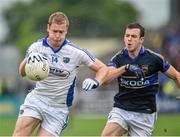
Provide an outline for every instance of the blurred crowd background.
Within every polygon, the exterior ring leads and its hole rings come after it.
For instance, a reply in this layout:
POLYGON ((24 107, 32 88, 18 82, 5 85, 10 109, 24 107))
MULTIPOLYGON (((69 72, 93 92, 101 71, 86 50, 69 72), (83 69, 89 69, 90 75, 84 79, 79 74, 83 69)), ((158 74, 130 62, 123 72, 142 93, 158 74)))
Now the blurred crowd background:
MULTIPOLYGON (((123 34, 126 25, 131 22, 140 22, 146 29, 145 47, 149 48, 161 54, 180 72, 180 0, 97 0, 1 0, 0 11, 0 94, 0 116, 6 115, 13 116, 18 113, 18 109, 26 94, 34 87, 34 83, 24 78, 20 78, 18 74, 18 69, 20 61, 24 58, 26 49, 31 43, 39 38, 46 36, 46 27, 49 15, 53 12, 58 11, 62 11, 69 17, 70 23, 68 38, 79 46, 87 49, 105 63, 107 64, 108 62, 114 54, 123 48, 123 34)), ((116 80, 110 84, 102 86, 100 89, 90 92, 82 92, 81 86, 83 78, 94 76, 87 68, 85 70, 82 66, 77 83, 77 90, 75 94, 74 106, 76 113, 83 114, 101 114, 106 115, 110 111, 113 104, 113 97, 118 91, 116 80)), ((164 75, 160 73, 160 90, 157 96, 159 113, 175 113, 180 112, 180 107, 179 103, 180 95, 180 91, 172 80, 170 80, 164 75)))

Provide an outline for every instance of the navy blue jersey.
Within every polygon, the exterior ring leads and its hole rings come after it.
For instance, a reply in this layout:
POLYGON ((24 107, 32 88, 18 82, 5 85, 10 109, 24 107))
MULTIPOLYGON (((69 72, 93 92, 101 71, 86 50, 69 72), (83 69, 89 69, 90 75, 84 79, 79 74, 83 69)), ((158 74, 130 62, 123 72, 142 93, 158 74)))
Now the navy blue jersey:
POLYGON ((117 53, 111 60, 108 65, 108 66, 112 66, 118 68, 124 65, 129 64, 133 64, 141 68, 145 74, 145 78, 143 81, 139 78, 137 78, 135 74, 132 72, 126 72, 122 75, 118 77, 119 91, 115 96, 114 99, 114 107, 116 107, 124 109, 130 111, 146 113, 151 113, 156 112, 156 94, 158 91, 158 84, 159 86, 158 79, 158 73, 159 71, 164 72, 168 70, 170 66, 170 64, 160 55, 150 50, 143 47, 142 47, 140 51, 138 56, 135 58, 131 58, 128 54, 128 53, 127 49, 124 49, 117 53))

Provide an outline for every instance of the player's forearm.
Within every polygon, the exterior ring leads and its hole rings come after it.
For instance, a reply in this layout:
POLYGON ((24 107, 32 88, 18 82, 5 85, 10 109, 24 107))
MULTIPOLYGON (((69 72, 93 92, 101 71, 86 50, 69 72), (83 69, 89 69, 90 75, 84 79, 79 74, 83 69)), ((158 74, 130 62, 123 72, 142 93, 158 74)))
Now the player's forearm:
POLYGON ((176 81, 175 79, 177 86, 178 84, 179 89, 180 87, 180 73, 178 71, 176 75, 176 81))
POLYGON ((100 86, 101 85, 105 82, 108 72, 108 68, 105 66, 103 66, 97 71, 95 79, 99 82, 100 86))
POLYGON ((174 80, 179 88, 180 88, 180 73, 172 66, 170 66, 170 67, 165 73, 168 77, 174 80))
POLYGON ((19 69, 19 75, 23 77, 26 76, 25 70, 26 60, 25 58, 20 64, 19 69))
POLYGON ((126 72, 125 67, 126 66, 123 66, 119 68, 110 68, 109 66, 109 69, 108 74, 105 81, 107 82, 105 83, 109 83, 121 75, 126 72))

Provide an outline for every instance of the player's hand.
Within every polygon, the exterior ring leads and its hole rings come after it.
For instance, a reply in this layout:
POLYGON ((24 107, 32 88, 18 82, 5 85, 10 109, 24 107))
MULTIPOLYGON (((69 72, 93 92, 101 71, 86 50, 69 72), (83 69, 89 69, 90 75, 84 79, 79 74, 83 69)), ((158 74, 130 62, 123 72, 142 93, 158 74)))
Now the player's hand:
POLYGON ((134 65, 128 64, 125 66, 125 69, 128 71, 134 72, 138 78, 141 78, 141 80, 144 80, 145 76, 144 77, 144 73, 141 68, 138 67, 134 65))
POLYGON ((94 89, 98 87, 99 87, 99 82, 95 79, 88 78, 84 80, 82 85, 82 89, 86 91, 88 91, 92 89, 94 89))
POLYGON ((29 54, 26 61, 28 62, 26 63, 38 61, 37 62, 43 61, 44 58, 43 57, 40 53, 35 53, 37 52, 33 53, 33 52, 29 54))

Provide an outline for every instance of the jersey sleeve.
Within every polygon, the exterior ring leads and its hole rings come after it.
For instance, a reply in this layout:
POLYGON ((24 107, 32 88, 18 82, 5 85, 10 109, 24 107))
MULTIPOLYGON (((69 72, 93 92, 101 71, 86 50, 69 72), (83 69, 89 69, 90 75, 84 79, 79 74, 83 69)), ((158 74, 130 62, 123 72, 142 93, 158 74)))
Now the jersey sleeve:
POLYGON ((89 66, 94 63, 96 58, 88 51, 85 49, 81 49, 79 57, 79 64, 83 64, 89 66))
POLYGON ((160 66, 160 71, 164 73, 165 72, 169 69, 170 65, 168 61, 166 60, 165 59, 162 55, 158 54, 157 55, 157 61, 159 62, 157 62, 160 66))
POLYGON ((161 71, 164 72, 165 72, 169 69, 170 65, 167 60, 163 59, 163 67, 161 71))

